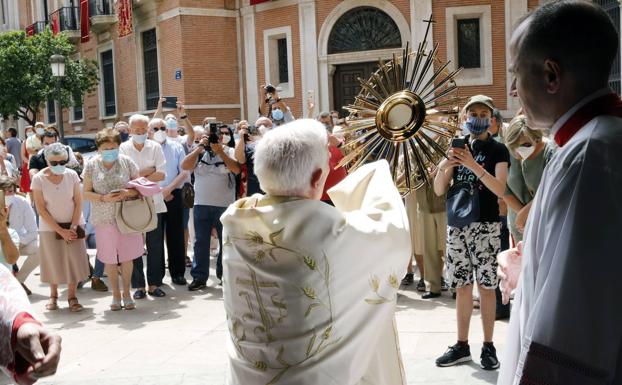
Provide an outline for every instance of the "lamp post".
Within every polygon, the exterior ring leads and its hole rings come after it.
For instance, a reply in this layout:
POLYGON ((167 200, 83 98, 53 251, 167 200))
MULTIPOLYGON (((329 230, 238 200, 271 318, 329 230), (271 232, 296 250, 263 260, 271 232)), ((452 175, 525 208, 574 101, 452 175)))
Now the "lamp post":
POLYGON ((65 57, 61 55, 55 54, 50 57, 50 63, 52 71, 52 75, 56 78, 57 104, 56 113, 56 118, 59 130, 61 142, 64 138, 64 131, 62 111, 61 98, 61 82, 65 75, 65 57))

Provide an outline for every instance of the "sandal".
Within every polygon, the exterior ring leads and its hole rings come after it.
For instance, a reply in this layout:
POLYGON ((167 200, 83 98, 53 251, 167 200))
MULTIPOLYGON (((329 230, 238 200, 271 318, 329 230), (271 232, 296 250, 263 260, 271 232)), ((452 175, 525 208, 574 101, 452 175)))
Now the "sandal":
POLYGON ((69 308, 71 312, 79 312, 83 310, 85 308, 77 301, 79 300, 75 297, 68 299, 69 308))
POLYGON ((120 302, 121 301, 113 298, 112 302, 110 306, 110 310, 113 311, 118 311, 122 309, 122 307, 120 302))
POLYGON ((124 306, 125 310, 134 310, 136 307, 134 300, 131 298, 124 298, 123 301, 124 306))
POLYGON ((49 301, 45 306, 46 310, 51 311, 58 310, 57 299, 59 298, 56 296, 50 296, 49 301))

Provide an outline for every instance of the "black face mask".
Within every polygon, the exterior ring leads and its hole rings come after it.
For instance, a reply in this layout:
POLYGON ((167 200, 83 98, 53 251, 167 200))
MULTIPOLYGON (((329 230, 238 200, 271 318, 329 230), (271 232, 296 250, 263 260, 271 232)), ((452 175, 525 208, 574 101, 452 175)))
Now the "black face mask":
POLYGON ((127 141, 129 138, 129 134, 125 132, 121 132, 120 135, 122 143, 123 142, 127 141))

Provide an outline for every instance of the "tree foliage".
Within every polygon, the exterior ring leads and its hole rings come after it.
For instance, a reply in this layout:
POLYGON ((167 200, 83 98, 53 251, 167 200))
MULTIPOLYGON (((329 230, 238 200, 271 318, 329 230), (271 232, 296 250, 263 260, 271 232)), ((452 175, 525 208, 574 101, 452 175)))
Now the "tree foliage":
POLYGON ((47 27, 44 32, 29 37, 22 31, 17 31, 0 34, 0 113, 4 116, 15 115, 26 120, 33 125, 37 120, 37 115, 48 99, 57 99, 56 86, 56 80, 52 75, 51 67, 49 61, 52 54, 59 54, 65 56, 66 69, 65 76, 61 82, 61 106, 66 107, 81 104, 84 94, 91 92, 96 88, 99 80, 97 62, 87 59, 75 59, 76 48, 62 32, 54 36, 47 27))

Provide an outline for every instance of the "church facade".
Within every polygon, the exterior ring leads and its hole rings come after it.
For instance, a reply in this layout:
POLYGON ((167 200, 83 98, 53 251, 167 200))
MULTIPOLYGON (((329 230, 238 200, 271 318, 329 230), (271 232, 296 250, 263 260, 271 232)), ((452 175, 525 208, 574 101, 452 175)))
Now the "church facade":
MULTIPOLYGON (((82 105, 65 109, 63 117, 67 134, 90 134, 138 112, 148 114, 154 112, 159 96, 175 96, 184 101, 190 117, 195 124, 207 116, 226 122, 241 118, 256 119, 261 94, 260 86, 270 83, 278 87, 280 96, 291 109, 295 117, 307 116, 309 99, 315 104, 315 112, 337 110, 352 101, 360 89, 357 77, 367 77, 376 68, 379 59, 388 60, 407 45, 413 47, 423 40, 430 16, 433 20, 427 42, 429 48, 438 43, 438 59, 451 61, 450 69, 460 66, 464 68, 458 80, 461 95, 483 93, 492 97, 505 116, 512 116, 519 107, 516 99, 507 96, 511 81, 507 71, 508 47, 506 43, 516 22, 544 0, 211 0, 88 0, 88 41, 82 42, 84 19, 80 11, 81 0, 0 0, 2 15, 0 30, 20 29, 35 33, 51 23, 60 21, 60 33, 67 33, 76 46, 76 56, 91 58, 100 64, 100 84, 97 91, 85 96, 82 105), (131 15, 119 14, 120 4, 131 8, 131 15)), ((619 24, 619 2, 615 0, 598 0, 619 24)), ((56 121, 52 100, 43 110, 40 119, 50 123, 56 121)), ((620 62, 612 75, 612 85, 619 87, 620 62)))

